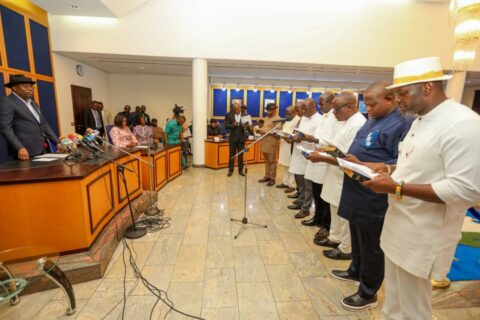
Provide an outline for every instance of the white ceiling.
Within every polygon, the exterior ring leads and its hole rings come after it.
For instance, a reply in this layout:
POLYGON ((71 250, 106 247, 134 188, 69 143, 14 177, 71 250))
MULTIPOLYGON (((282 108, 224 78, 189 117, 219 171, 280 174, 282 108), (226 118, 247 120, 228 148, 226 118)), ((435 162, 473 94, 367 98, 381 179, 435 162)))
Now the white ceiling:
MULTIPOLYGON (((295 86, 309 86, 363 89, 376 80, 388 80, 393 78, 393 69, 356 66, 342 66, 288 63, 256 61, 220 60, 208 60, 208 70, 211 83, 295 86)), ((185 58, 174 58, 107 54, 68 52, 56 52, 78 61, 109 73, 136 74, 151 74, 181 76, 191 76, 192 68, 191 59, 185 58)), ((480 85, 480 73, 469 72, 467 76, 467 86, 480 85)))
POLYGON ((57 15, 81 16, 104 17, 120 17, 132 11, 149 0, 72 0, 68 1, 62 0, 30 0, 34 3, 46 11, 50 14, 57 15))

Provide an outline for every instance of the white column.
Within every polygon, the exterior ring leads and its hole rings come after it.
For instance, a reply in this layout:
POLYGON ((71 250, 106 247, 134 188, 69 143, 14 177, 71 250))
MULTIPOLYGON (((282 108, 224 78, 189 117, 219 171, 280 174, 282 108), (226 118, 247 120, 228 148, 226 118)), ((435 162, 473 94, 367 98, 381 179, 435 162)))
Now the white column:
POLYGON ((446 89, 446 94, 448 98, 451 98, 460 103, 461 103, 465 84, 466 76, 466 71, 458 71, 460 72, 455 72, 452 78, 448 81, 446 89))
POLYGON ((193 165, 196 166, 201 166, 205 165, 205 145, 204 141, 207 136, 207 121, 208 99, 208 64, 206 59, 194 58, 192 65, 192 98, 193 120, 193 165))

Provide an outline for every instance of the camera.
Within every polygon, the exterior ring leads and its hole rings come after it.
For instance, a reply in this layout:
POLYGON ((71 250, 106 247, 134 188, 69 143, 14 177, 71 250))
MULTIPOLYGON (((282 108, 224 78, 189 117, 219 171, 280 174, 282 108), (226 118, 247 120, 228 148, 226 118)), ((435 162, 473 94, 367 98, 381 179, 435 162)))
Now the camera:
POLYGON ((184 113, 184 107, 182 106, 178 106, 176 103, 175 106, 172 111, 173 111, 175 117, 177 117, 182 114, 184 113))

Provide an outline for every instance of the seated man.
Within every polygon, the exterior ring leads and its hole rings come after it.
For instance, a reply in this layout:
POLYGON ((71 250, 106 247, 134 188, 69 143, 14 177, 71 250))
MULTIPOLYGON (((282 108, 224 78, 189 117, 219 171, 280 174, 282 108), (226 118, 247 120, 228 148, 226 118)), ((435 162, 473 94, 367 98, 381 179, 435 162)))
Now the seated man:
POLYGON ((60 143, 54 132, 46 121, 38 105, 33 100, 33 87, 36 82, 29 78, 22 75, 11 75, 9 81, 4 87, 11 88, 12 92, 9 96, 0 98, 0 131, 3 135, 9 146, 9 150, 17 160, 27 160, 31 157, 43 154, 47 151, 45 146, 47 139, 58 146, 56 147, 60 150, 60 143))
POLYGON ((218 125, 218 121, 216 119, 212 119, 211 118, 210 123, 207 127, 207 137, 208 139, 212 139, 216 137, 221 138, 223 138, 223 136, 220 131, 220 129, 218 125))
POLYGON ((151 120, 151 128, 152 132, 153 142, 157 144, 161 144, 159 143, 165 144, 164 133, 163 129, 160 127, 158 127, 158 120, 155 118, 151 120))
POLYGON ((261 135, 260 130, 263 128, 264 124, 264 119, 260 119, 258 122, 258 125, 255 126, 253 132, 254 130, 254 136, 256 137, 260 137, 261 135))

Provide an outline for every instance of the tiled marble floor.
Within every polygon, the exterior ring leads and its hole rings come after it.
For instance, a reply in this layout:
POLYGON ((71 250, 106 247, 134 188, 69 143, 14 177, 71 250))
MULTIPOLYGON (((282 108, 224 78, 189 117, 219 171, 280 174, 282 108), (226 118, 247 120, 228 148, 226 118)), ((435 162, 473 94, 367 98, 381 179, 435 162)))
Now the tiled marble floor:
MULTIPOLYGON (((189 169, 183 175, 163 189, 159 195, 159 207, 166 209, 171 221, 169 228, 131 242, 137 254, 137 263, 145 277, 158 287, 167 291, 170 298, 180 310, 208 319, 378 319, 384 295, 380 292, 380 305, 376 309, 360 312, 348 312, 340 306, 341 298, 356 291, 355 285, 337 281, 328 276, 328 271, 333 268, 345 268, 349 263, 330 260, 323 257, 322 248, 314 245, 312 240, 315 229, 301 226, 298 220, 292 218, 294 212, 285 208, 289 203, 282 190, 267 187, 255 181, 261 177, 263 166, 250 166, 248 198, 248 215, 255 222, 268 224, 268 228, 245 228, 237 240, 232 238, 241 226, 230 222, 230 217, 241 218, 243 211, 243 178, 237 175, 227 178, 225 170, 189 169)), ((60 290, 52 290, 23 297, 21 303, 14 307, 0 306, 0 319, 121 319, 124 269, 122 259, 122 244, 113 256, 103 279, 74 285, 78 306, 76 315, 69 317, 65 316, 65 304, 60 290)), ((134 277, 129 265, 127 271, 126 289, 128 294, 125 319, 149 319, 150 311, 156 300, 134 277)), ((480 319, 480 308, 435 310, 434 319, 480 319)), ((154 319, 185 319, 159 303, 153 315, 154 319)))

